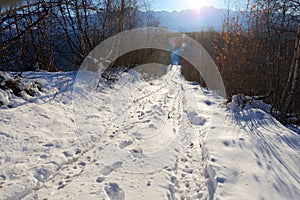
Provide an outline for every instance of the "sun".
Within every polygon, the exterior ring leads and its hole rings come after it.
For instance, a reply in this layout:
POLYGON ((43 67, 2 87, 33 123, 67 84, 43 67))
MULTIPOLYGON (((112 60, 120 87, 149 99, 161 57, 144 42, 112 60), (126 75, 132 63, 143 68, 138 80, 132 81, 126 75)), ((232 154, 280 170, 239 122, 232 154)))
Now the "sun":
POLYGON ((187 0, 187 2, 192 9, 201 9, 203 7, 208 5, 208 0, 187 0))

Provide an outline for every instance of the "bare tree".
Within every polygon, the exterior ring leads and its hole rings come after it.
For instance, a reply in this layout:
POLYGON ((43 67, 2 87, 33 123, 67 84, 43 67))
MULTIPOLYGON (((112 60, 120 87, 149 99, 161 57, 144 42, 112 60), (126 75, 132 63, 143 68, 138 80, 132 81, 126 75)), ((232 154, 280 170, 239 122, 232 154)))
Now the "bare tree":
POLYGON ((0 62, 2 66, 11 66, 6 69, 21 70, 32 70, 34 65, 40 65, 41 68, 52 71, 63 66, 73 66, 77 68, 92 49, 102 41, 111 36, 125 30, 148 25, 141 17, 139 9, 146 5, 144 1, 134 0, 24 0, 22 3, 2 6, 0 12, 0 53, 1 57, 0 62))
POLYGON ((272 74, 271 79, 271 87, 274 92, 272 100, 274 107, 281 111, 280 118, 285 118, 288 112, 292 111, 291 105, 295 100, 295 96, 297 88, 296 85, 299 84, 299 72, 297 64, 297 52, 299 52, 298 42, 299 40, 299 32, 297 35, 297 26, 299 26, 299 7, 300 3, 296 0, 269 0, 265 1, 257 1, 262 11, 262 18, 266 24, 265 35, 266 40, 265 47, 267 51, 267 64, 272 74))
POLYGON ((290 108, 292 104, 292 102, 296 94, 297 84, 299 85, 300 67, 299 69, 300 55, 300 24, 298 28, 297 37, 295 43, 294 55, 293 57, 291 66, 290 66, 288 78, 286 82, 284 90, 282 95, 281 102, 282 107, 281 108, 281 117, 285 117, 289 111, 290 108))
MULTIPOLYGON (((37 52, 42 49, 32 43, 39 40, 35 37, 34 33, 43 22, 44 24, 49 17, 49 11, 50 7, 46 3, 45 1, 37 1, 33 2, 27 1, 20 4, 6 6, 2 9, 0 14, 1 24, 1 37, 0 54, 2 58, 1 61, 2 65, 7 66, 14 70, 19 69, 26 69, 22 66, 27 65, 27 66, 31 65, 33 67, 35 61, 39 59, 37 54, 42 54, 41 52, 37 52)), ((48 31, 44 30, 45 34, 48 31)))
POLYGON ((282 119, 295 110, 300 110, 300 106, 296 104, 299 93, 299 29, 298 27, 300 22, 299 9, 300 4, 298 0, 247 0, 247 8, 240 14, 232 15, 229 8, 224 22, 223 31, 215 40, 216 57, 217 63, 221 70, 224 76, 226 88, 230 94, 245 93, 248 95, 255 95, 255 98, 265 100, 273 106, 271 110, 274 114, 282 119), (279 117, 277 110, 282 113, 279 117))

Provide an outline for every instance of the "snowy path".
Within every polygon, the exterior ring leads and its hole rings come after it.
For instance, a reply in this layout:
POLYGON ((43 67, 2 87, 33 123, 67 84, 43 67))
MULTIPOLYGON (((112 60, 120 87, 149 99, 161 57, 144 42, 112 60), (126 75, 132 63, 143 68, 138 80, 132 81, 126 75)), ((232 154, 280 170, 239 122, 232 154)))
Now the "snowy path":
POLYGON ((224 100, 213 93, 183 80, 178 66, 172 66, 163 78, 146 82, 142 80, 134 70, 123 74, 113 88, 108 88, 92 93, 82 90, 83 97, 73 108, 71 90, 58 83, 74 80, 74 76, 70 73, 54 75, 48 74, 32 74, 44 82, 46 94, 25 102, 15 97, 14 101, 20 102, 16 108, 0 109, 0 199, 54 199, 102 199, 113 200, 166 199, 170 200, 219 199, 298 199, 300 188, 299 176, 300 166, 300 137, 285 127, 258 107, 265 106, 256 101, 242 109, 237 107, 233 101, 228 109, 223 105, 224 100), (66 93, 59 93, 56 97, 59 101, 51 99, 58 88, 66 88, 66 93))
MULTIPOLYGON (((179 76, 179 69, 174 68, 162 81, 155 81, 150 84, 146 82, 138 82, 130 83, 126 76, 124 83, 116 86, 110 95, 112 106, 110 114, 110 125, 105 129, 100 142, 96 144, 93 150, 98 149, 94 154, 89 156, 94 160, 100 161, 98 166, 90 176, 92 178, 97 177, 99 188, 103 188, 95 193, 95 198, 99 198, 99 193, 112 199, 195 199, 206 198, 207 193, 205 185, 205 179, 202 174, 203 170, 200 147, 196 142, 192 146, 188 139, 183 143, 179 139, 186 136, 186 131, 191 124, 187 124, 188 120, 184 109, 185 93, 185 89, 183 85, 188 85, 179 76)), ((198 129, 194 129, 192 135, 197 138, 198 129)), ((93 178, 90 184, 95 185, 95 181, 93 178)), ((188 89, 190 93, 192 88, 188 89)), ((79 187, 75 185, 71 187, 79 187)))
POLYGON ((1 176, 4 187, 0 190, 6 194, 0 198, 25 199, 39 198, 56 199, 97 199, 101 198, 106 199, 207 199, 208 192, 205 184, 206 180, 203 174, 204 166, 199 140, 200 131, 207 120, 207 117, 199 117, 196 112, 198 105, 194 103, 196 95, 190 95, 200 87, 191 85, 181 79, 179 68, 173 67, 168 74, 160 80, 155 80, 151 82, 137 81, 129 82, 125 76, 126 84, 117 84, 113 90, 108 90, 95 97, 98 109, 93 108, 81 117, 86 119, 83 124, 77 123, 82 129, 95 123, 94 129, 99 130, 99 135, 91 134, 90 138, 85 137, 81 138, 80 127, 78 136, 74 134, 75 130, 70 105, 57 103, 53 105, 36 105, 28 104, 19 109, 6 111, 1 119, 5 124, 5 119, 10 120, 11 129, 15 131, 14 136, 7 135, 6 147, 2 148, 2 155, 8 155, 1 166, 5 170, 1 176), (10 112, 18 112, 17 116, 10 116, 10 112), (19 156, 11 155, 20 151, 19 156), (28 131, 21 131, 26 127, 28 131))

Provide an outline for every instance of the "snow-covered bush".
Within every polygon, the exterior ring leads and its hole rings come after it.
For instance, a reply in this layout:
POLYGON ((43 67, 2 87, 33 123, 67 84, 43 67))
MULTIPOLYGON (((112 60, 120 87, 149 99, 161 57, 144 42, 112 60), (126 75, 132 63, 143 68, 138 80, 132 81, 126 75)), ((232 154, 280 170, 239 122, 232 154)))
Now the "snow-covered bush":
POLYGON ((26 101, 30 99, 30 97, 38 96, 39 93, 42 92, 42 88, 41 84, 35 81, 32 81, 28 79, 21 76, 14 76, 10 74, 6 73, 2 73, 1 75, 0 73, 0 106, 4 105, 10 107, 14 107, 11 102, 11 99, 13 96, 24 99, 26 101))
POLYGON ((249 109, 253 108, 262 110, 267 113, 271 115, 280 121, 281 123, 286 124, 293 124, 300 125, 300 113, 292 113, 288 114, 285 118, 280 118, 280 112, 270 105, 258 100, 254 97, 247 96, 243 94, 237 94, 228 99, 229 100, 225 103, 227 104, 228 108, 233 110, 233 112, 237 112, 241 110, 242 109, 249 109))

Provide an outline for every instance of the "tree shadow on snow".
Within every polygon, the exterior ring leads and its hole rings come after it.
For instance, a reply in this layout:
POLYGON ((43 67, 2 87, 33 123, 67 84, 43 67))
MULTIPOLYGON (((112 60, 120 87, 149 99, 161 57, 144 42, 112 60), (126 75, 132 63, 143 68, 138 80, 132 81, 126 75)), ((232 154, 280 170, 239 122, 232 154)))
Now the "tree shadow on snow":
POLYGON ((299 186, 300 188, 300 139, 299 135, 288 129, 281 124, 274 118, 262 110, 253 108, 246 109, 238 109, 233 111, 233 115, 239 127, 249 133, 254 143, 254 148, 252 150, 257 160, 257 163, 260 168, 267 171, 268 178, 273 177, 271 180, 264 180, 269 181, 272 186, 278 193, 280 195, 286 198, 291 199, 300 195, 299 186))

